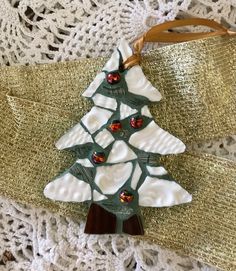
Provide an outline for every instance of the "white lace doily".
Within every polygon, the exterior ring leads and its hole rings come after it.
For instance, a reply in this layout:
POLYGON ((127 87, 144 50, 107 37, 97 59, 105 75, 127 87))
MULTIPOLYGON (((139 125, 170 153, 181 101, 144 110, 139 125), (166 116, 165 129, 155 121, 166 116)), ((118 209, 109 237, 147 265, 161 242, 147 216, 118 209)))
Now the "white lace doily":
MULTIPOLYGON (((0 10, 0 65, 22 65, 40 63, 48 63, 69 60, 74 60, 80 57, 92 57, 109 55, 120 38, 124 37, 130 42, 155 24, 179 17, 203 17, 213 19, 232 27, 236 27, 236 0, 171 0, 161 0, 125 1, 119 0, 113 1, 103 0, 2 0, 0 10)), ((84 223, 74 221, 70 219, 52 214, 45 210, 36 209, 13 202, 1 197, 0 202, 0 271, 56 271, 121 270, 188 271, 211 271, 215 269, 187 257, 180 256, 175 253, 146 242, 139 242, 128 236, 90 236, 83 234, 84 223), (6 251, 13 255, 13 261, 7 261, 6 251)), ((192 148, 225 157, 236 161, 236 135, 221 140, 193 146, 192 148)))

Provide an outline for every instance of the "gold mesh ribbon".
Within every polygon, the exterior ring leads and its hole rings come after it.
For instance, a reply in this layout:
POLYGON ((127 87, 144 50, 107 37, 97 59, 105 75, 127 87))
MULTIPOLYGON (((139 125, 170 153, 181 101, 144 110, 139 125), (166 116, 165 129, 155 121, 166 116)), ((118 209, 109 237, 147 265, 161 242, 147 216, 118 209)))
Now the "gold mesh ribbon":
MULTIPOLYGON (((106 61, 102 58, 72 62, 26 67, 13 67, 0 69, 0 112, 1 116, 0 129, 0 194, 20 202, 47 208, 52 211, 75 217, 85 218, 87 211, 86 205, 80 204, 53 202, 43 197, 43 188, 51 179, 70 165, 74 160, 71 153, 64 151, 60 152, 54 146, 55 141, 87 112, 92 106, 80 96, 106 61)), ((236 37, 213 37, 174 45, 154 50, 145 55, 142 62, 144 73, 163 95, 164 99, 159 103, 152 106, 151 110, 158 124, 180 138, 187 144, 224 136, 236 133, 236 96, 235 92, 236 74, 236 37)), ((214 156, 187 152, 181 155, 164 157, 163 162, 165 166, 180 183, 184 187, 193 194, 193 203, 186 205, 169 208, 142 208, 145 221, 146 234, 143 238, 194 257, 225 270, 236 270, 236 244, 236 189, 235 185, 236 175, 236 167, 234 163, 214 156)))

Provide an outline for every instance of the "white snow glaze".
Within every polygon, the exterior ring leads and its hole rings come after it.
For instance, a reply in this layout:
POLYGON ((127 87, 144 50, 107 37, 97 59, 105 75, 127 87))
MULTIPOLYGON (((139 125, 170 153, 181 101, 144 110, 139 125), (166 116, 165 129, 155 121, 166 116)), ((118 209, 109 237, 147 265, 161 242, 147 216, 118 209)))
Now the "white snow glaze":
POLYGON ((83 166, 86 167, 94 167, 94 166, 90 161, 90 160, 86 158, 84 159, 78 159, 77 158, 76 163, 78 163, 83 166))
POLYGON ((107 163, 117 163, 129 161, 137 158, 136 154, 131 150, 125 142, 121 140, 116 140, 118 141, 115 141, 109 154, 107 161, 107 163))
POLYGON ((111 111, 94 106, 81 120, 85 126, 86 126, 90 133, 92 133, 92 134, 98 130, 103 125, 106 123, 107 123, 108 119, 111 117, 112 113, 111 111))
POLYGON ((147 79, 144 74, 140 66, 137 65, 129 69, 125 77, 126 82, 128 87, 128 91, 134 94, 143 96, 147 98, 151 101, 158 101, 162 99, 160 92, 154 87, 152 85, 147 79))
POLYGON ((148 106, 143 106, 141 110, 141 114, 144 116, 146 116, 150 118, 152 118, 152 116, 149 110, 148 106))
POLYGON ((156 178, 148 177, 147 176, 144 182, 141 186, 138 191, 139 195, 139 205, 141 206, 160 207, 164 207, 191 202, 192 198, 192 196, 185 190, 179 185, 173 181, 169 181, 156 178))
POLYGON ((100 145, 101 147, 105 148, 114 141, 114 139, 112 135, 107 129, 104 129, 96 135, 95 139, 96 143, 100 145))
POLYGON ((79 145, 91 142, 93 142, 93 140, 89 133, 85 131, 81 124, 77 124, 72 128, 57 141, 55 145, 57 148, 57 149, 61 150, 67 148, 72 147, 76 145, 79 145))
POLYGON ((126 61, 127 58, 131 56, 132 56, 133 53, 131 48, 128 43, 125 39, 121 39, 120 42, 119 47, 118 45, 118 50, 119 50, 122 56, 124 62, 125 61, 126 61))
POLYGON ((99 106, 113 110, 116 110, 117 106, 117 103, 115 99, 113 98, 107 97, 101 94, 95 94, 92 99, 93 99, 95 105, 99 106))
POLYGON ((127 163, 123 163, 117 164, 110 166, 105 166, 97 167, 96 170, 95 183, 97 184, 104 194, 113 194, 127 181, 130 176, 132 172, 132 164, 133 163, 129 162, 127 163))
POLYGON ((146 166, 146 167, 148 171, 151 175, 160 175, 158 176, 164 175, 168 173, 165 169, 164 167, 160 167, 146 166))
POLYGON ((131 188, 135 190, 137 186, 139 180, 142 173, 142 171, 138 163, 137 163, 135 167, 135 169, 132 177, 131 184, 131 188))
POLYGON ((44 191, 44 195, 48 198, 55 200, 67 202, 71 201, 72 202, 81 202, 92 199, 91 198, 91 190, 89 184, 83 181, 78 179, 75 177, 70 173, 65 173, 67 174, 63 175, 51 182, 45 187, 44 191))
POLYGON ((120 52, 122 56, 124 62, 128 57, 130 57, 132 54, 132 50, 129 45, 125 39, 121 39, 117 50, 116 48, 112 55, 110 59, 107 62, 103 68, 103 70, 107 71, 111 71, 118 70, 119 66, 119 61, 120 56, 118 51, 119 49, 120 52))
POLYGON ((87 97, 91 97, 95 93, 97 89, 103 81, 105 78, 105 74, 106 73, 102 72, 98 74, 97 74, 95 78, 91 83, 87 89, 86 89, 82 95, 82 96, 87 97))
POLYGON ((107 199, 107 197, 99 193, 98 191, 94 190, 93 193, 93 199, 94 201, 98 201, 102 200, 107 199))
POLYGON ((153 121, 147 125, 144 129, 137 132, 130 136, 129 143, 135 147, 141 150, 148 152, 154 153, 158 153, 163 155, 168 154, 174 154, 181 153, 185 151, 185 146, 182 141, 165 131, 161 128, 153 121))
POLYGON ((112 54, 110 59, 107 61, 102 70, 107 71, 109 72, 114 70, 118 70, 119 66, 119 54, 117 49, 115 49, 115 50, 112 54))
POLYGON ((120 108, 120 118, 121 120, 124 119, 129 116, 133 114, 139 112, 135 109, 134 109, 123 103, 121 103, 120 108))

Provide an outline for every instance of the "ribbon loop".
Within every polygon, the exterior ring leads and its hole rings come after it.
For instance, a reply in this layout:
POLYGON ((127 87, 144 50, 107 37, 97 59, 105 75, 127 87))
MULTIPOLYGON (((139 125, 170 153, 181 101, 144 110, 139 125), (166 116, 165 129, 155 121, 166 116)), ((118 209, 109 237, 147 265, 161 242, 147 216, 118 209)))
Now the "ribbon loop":
POLYGON ((183 42, 188 41, 210 37, 217 36, 226 35, 231 36, 236 35, 236 32, 229 30, 222 25, 213 20, 206 19, 200 18, 191 18, 187 19, 184 19, 171 21, 160 24, 153 27, 136 40, 134 44, 134 55, 127 59, 124 63, 125 68, 129 68, 139 63, 141 59, 141 52, 146 42, 165 42, 169 43, 174 42, 183 42), (190 32, 184 33, 168 32, 164 32, 170 29, 183 26, 190 26, 192 25, 200 25, 208 27, 214 30, 213 32, 202 32, 194 33, 190 32))

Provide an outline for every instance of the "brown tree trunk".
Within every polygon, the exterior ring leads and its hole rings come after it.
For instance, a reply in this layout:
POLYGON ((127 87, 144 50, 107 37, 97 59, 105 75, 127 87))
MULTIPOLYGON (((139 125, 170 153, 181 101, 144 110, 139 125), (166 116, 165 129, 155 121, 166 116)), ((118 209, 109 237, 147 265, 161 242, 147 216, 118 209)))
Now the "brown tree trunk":
POLYGON ((142 222, 140 216, 134 215, 133 216, 123 222, 123 232, 132 235, 144 235, 144 231, 142 222))
POLYGON ((92 203, 89 210, 87 218, 87 220, 84 232, 90 234, 105 234, 116 233, 116 216, 113 214, 109 212, 100 206, 94 203, 92 203))

